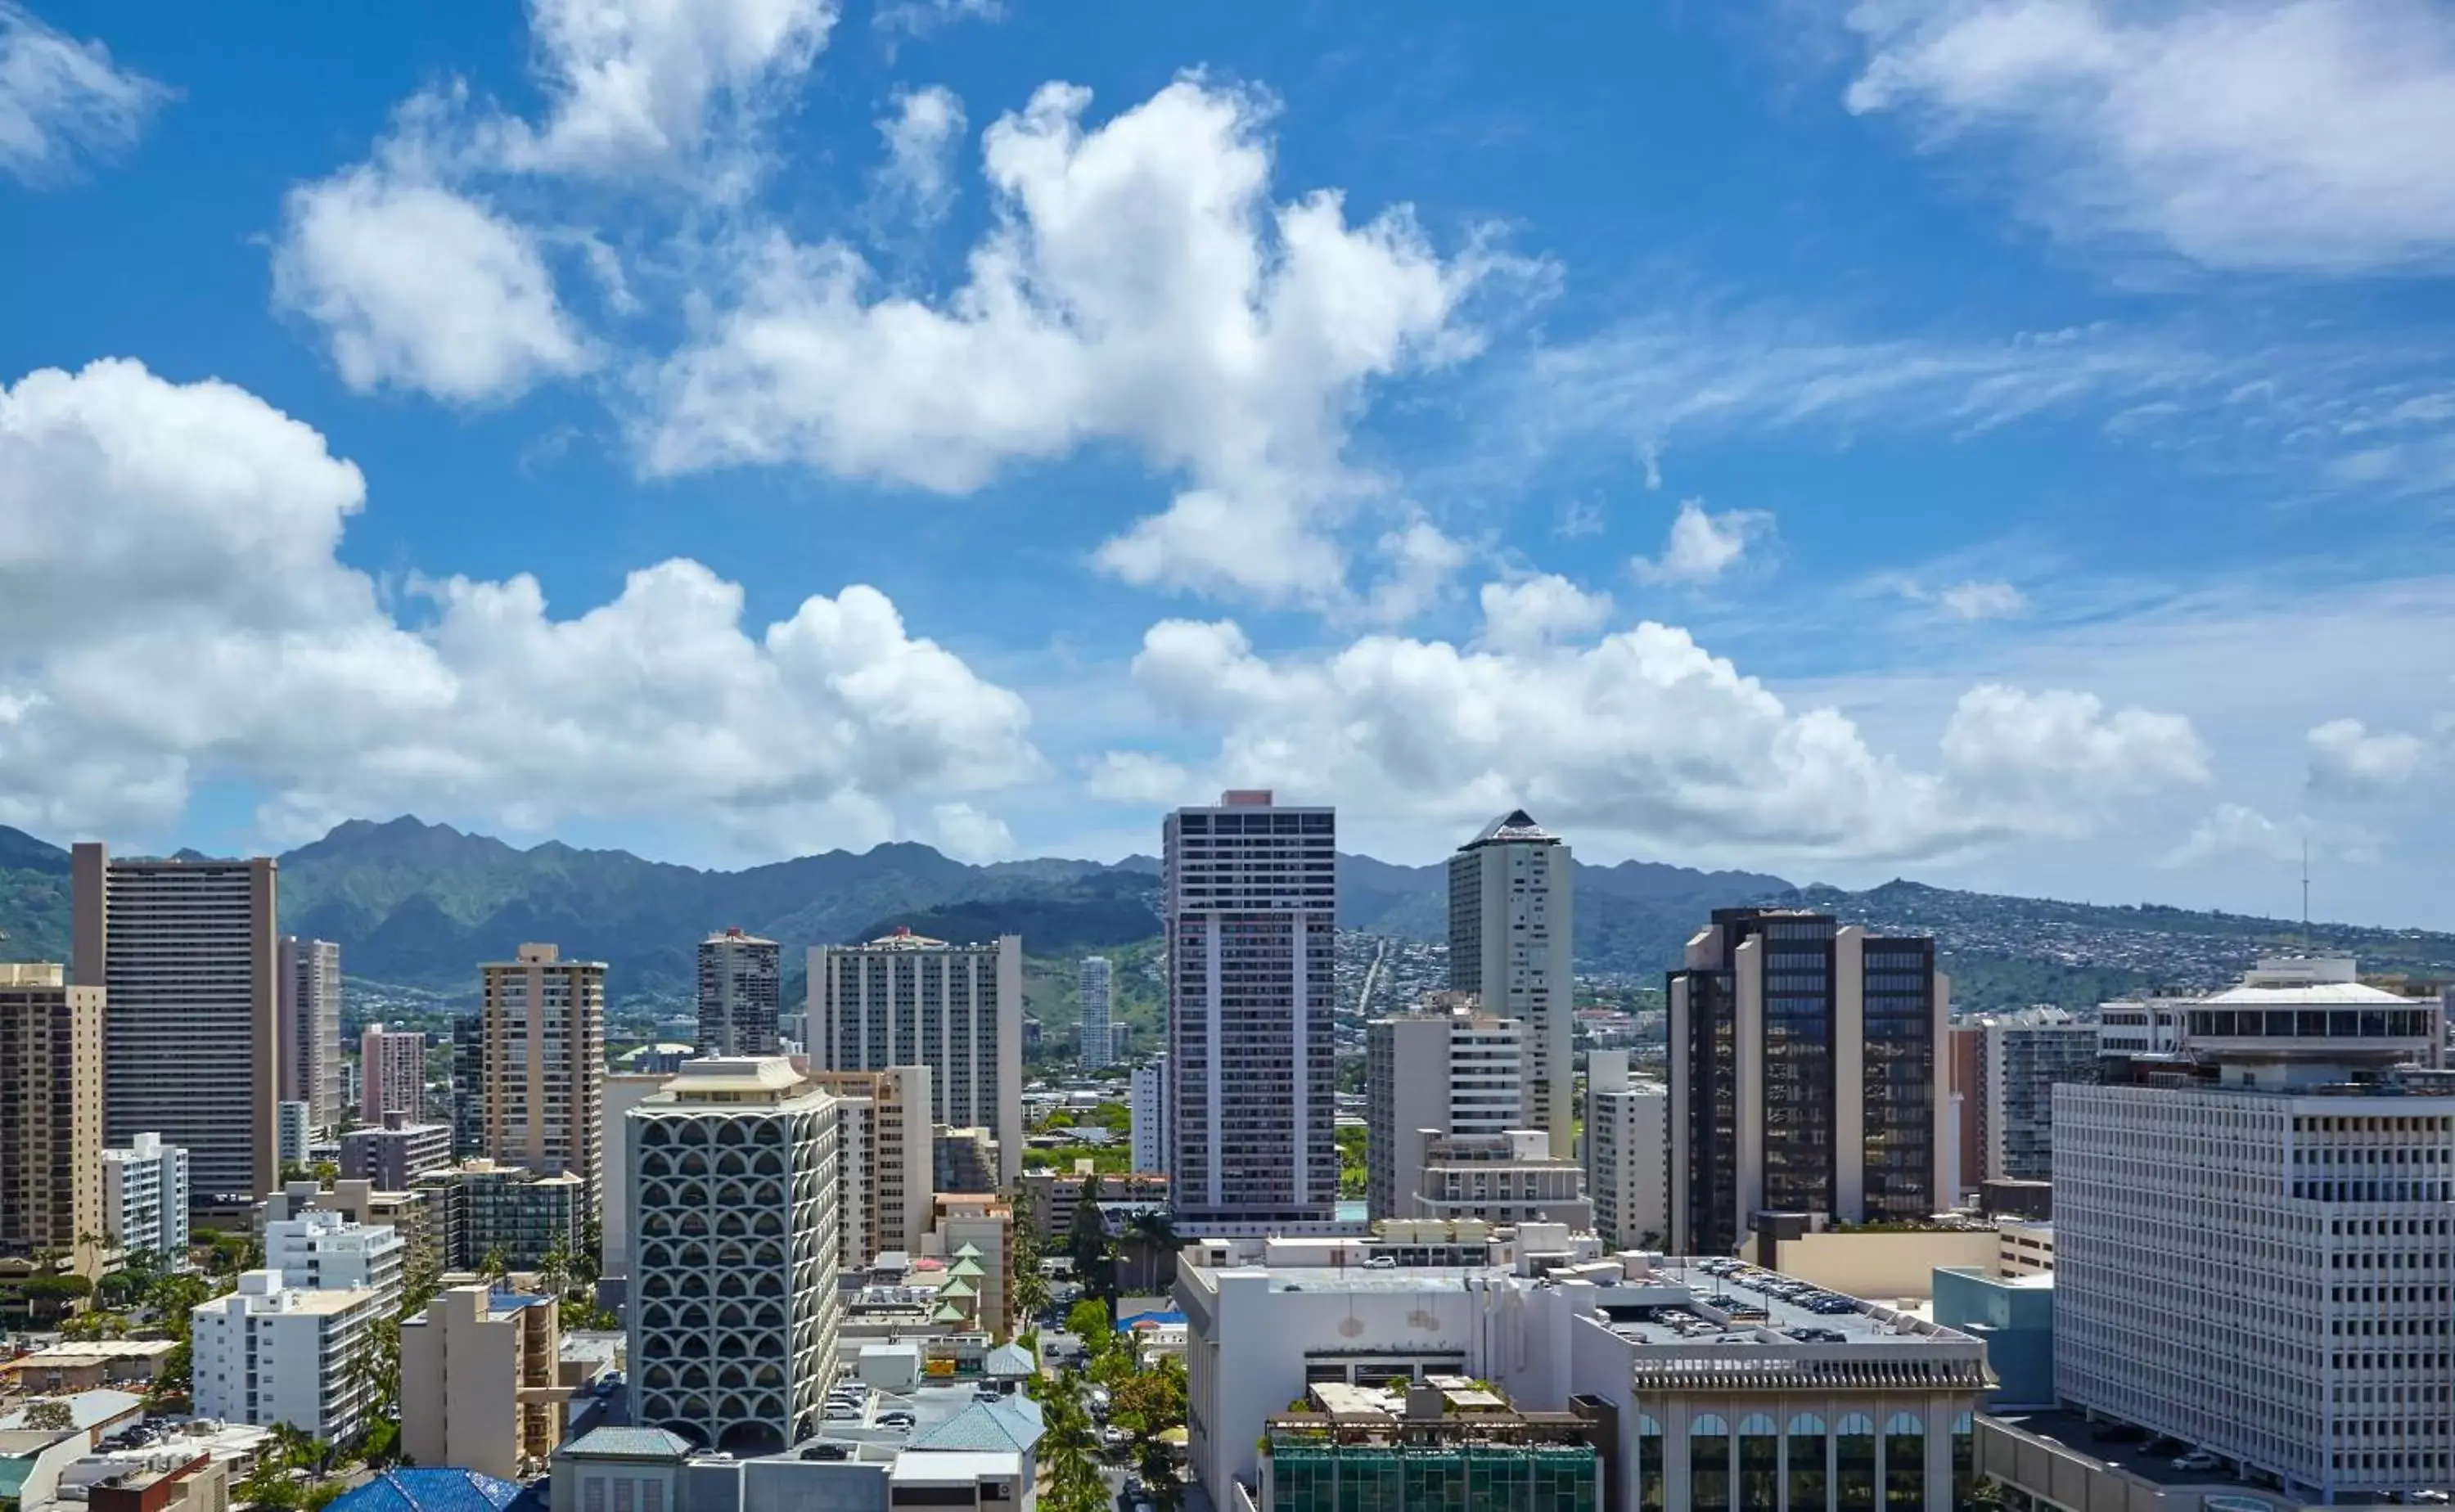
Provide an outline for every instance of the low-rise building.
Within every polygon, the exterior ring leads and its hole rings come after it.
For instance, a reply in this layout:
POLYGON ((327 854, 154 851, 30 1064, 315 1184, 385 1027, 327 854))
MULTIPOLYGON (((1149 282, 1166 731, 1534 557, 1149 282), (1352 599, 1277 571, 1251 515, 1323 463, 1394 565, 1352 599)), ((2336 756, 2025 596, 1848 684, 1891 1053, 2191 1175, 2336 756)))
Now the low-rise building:
POLYGON ((440 1269, 439 1235, 436 1232, 437 1216, 426 1191, 378 1191, 371 1181, 343 1179, 325 1188, 313 1179, 294 1180, 267 1198, 258 1209, 258 1228, 314 1212, 331 1212, 363 1225, 390 1227, 401 1240, 404 1281, 440 1269))
POLYGON ((1793 1215, 1766 1215, 1771 1220, 1751 1231, 1743 1256, 1753 1263, 1844 1295, 1890 1301, 1919 1302, 1931 1298, 1934 1273, 1940 1267, 1973 1267, 1991 1271, 2003 1242, 1996 1225, 1977 1219, 1943 1218, 1922 1223, 1844 1224, 1822 1228, 1792 1223, 1793 1215))
POLYGON ((191 1317, 193 1403, 197 1416, 262 1426, 282 1422, 336 1444, 350 1440, 365 1427, 373 1388, 360 1368, 359 1354, 370 1345, 368 1331, 388 1312, 377 1291, 362 1287, 296 1288, 286 1285, 279 1271, 269 1268, 242 1273, 235 1292, 193 1307, 191 1317))
POLYGON ((1096 1179, 1099 1201, 1166 1205, 1169 1184, 1167 1176, 1150 1172, 1095 1175, 1079 1170, 1062 1173, 1050 1169, 1025 1172, 1022 1182, 1030 1196, 1031 1222, 1035 1236, 1045 1247, 1053 1242, 1062 1245, 1065 1235, 1070 1232, 1086 1185, 1096 1179))
POLYGON ((558 1307, 551 1297, 495 1292, 483 1285, 451 1287, 431 1300, 422 1315, 405 1320, 400 1328, 401 1446, 416 1464, 462 1466, 510 1481, 541 1473, 562 1434, 571 1389, 560 1363, 558 1307))
POLYGON ((0 1362, 0 1378, 12 1391, 31 1395, 88 1390, 112 1386, 144 1387, 159 1376, 166 1359, 177 1346, 169 1339, 132 1340, 65 1341, 32 1353, 0 1362))
POLYGON ((942 1285, 937 1320, 970 1323, 1000 1343, 1012 1336, 1014 1330, 1011 1313, 1012 1208, 998 1197, 941 1192, 935 1200, 936 1222, 924 1247, 927 1253, 948 1260, 950 1272, 969 1261, 980 1273, 949 1279, 948 1287, 960 1280, 972 1291, 969 1300, 950 1296, 942 1285), (961 1320, 946 1317, 948 1303, 960 1302, 961 1320))
POLYGON ((302 1289, 357 1288, 375 1291, 387 1314, 397 1308, 402 1291, 407 1246, 402 1237, 389 1226, 361 1223, 327 1210, 266 1224, 263 1236, 265 1268, 278 1272, 287 1287, 302 1289))
POLYGON ((407 1190, 424 1174, 452 1164, 453 1129, 449 1123, 419 1121, 411 1114, 388 1113, 381 1127, 355 1129, 340 1137, 340 1174, 343 1179, 367 1180, 382 1190, 407 1190))
POLYGON ((185 1267, 190 1240, 189 1214, 190 1204, 188 1152, 178 1147, 164 1144, 158 1133, 137 1133, 127 1147, 103 1151, 104 1220, 112 1246, 130 1252, 153 1251, 173 1267, 185 1267))
POLYGON ((1893 1308, 1816 1292, 1729 1260, 1662 1261, 1635 1254, 1557 1265, 1530 1260, 1474 1267, 1339 1264, 1207 1263, 1207 1244, 1189 1246, 1180 1260, 1176 1298, 1187 1320, 1188 1421, 1192 1466, 1216 1505, 1230 1512, 1258 1502, 1261 1442, 1289 1399, 1325 1384, 1404 1388, 1441 1375, 1491 1382, 1527 1413, 1595 1413, 1613 1482, 1602 1503, 1630 1509, 1777 1505, 1958 1508, 1971 1504, 1974 1415, 1988 1382, 1982 1342, 1893 1308))
POLYGON ((1266 1423, 1252 1512, 1333 1512, 1363 1506, 1438 1512, 1593 1512, 1604 1504, 1607 1481, 1600 1445, 1610 1442, 1608 1414, 1516 1411, 1500 1394, 1464 1378, 1438 1376, 1402 1392, 1324 1382, 1308 1389, 1304 1410, 1274 1415, 1266 1423))
POLYGON ((532 1169, 480 1158, 424 1174, 416 1184, 435 1204, 439 1260, 445 1271, 477 1271, 492 1256, 499 1256, 510 1270, 537 1270, 546 1255, 559 1249, 568 1256, 580 1253, 588 1207, 585 1179, 574 1172, 544 1176, 532 1169))
POLYGON ((1000 1181, 1001 1157, 998 1139, 986 1127, 940 1127, 935 1129, 933 1139, 933 1190, 938 1193, 995 1194, 1002 1190, 1000 1181))
POLYGON ((1651 1248, 1662 1243, 1668 1231, 1668 1164, 1669 1090, 1660 1083, 1636 1080, 1631 1074, 1628 1051, 1597 1049, 1588 1054, 1587 1095, 1581 1154, 1586 1172, 1586 1191, 1593 1205, 1594 1228, 1609 1248, 1651 1248))
POLYGON ((1990 1412, 2054 1407, 2054 1279, 2050 1271, 2007 1276, 1971 1267, 1938 1267, 1933 1279, 1933 1315, 1937 1323, 1983 1340, 1998 1385, 1986 1403, 1990 1412))

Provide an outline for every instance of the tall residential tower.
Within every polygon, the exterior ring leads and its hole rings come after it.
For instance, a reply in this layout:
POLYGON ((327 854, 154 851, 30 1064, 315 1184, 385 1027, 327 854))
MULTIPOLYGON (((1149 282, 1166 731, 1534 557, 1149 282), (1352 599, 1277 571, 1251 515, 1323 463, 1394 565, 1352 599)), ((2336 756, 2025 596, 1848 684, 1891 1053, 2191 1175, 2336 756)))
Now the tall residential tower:
POLYGON ((1572 1014, 1574 1005, 1572 945, 1573 870, 1571 848, 1519 809, 1495 820, 1452 855, 1449 867, 1449 961, 1451 989, 1478 996, 1486 1013, 1527 1024, 1527 1127, 1547 1133, 1554 1158, 1573 1156, 1572 1014))
POLYGON ((776 941, 749 936, 737 927, 704 938, 699 947, 698 1049, 704 1056, 771 1055, 778 1050, 781 952, 776 941))
POLYGON ((69 984, 59 964, 0 964, 0 1253, 21 1256, 45 1250, 74 1259, 78 1270, 90 1279, 100 1269, 97 1241, 106 1232, 102 1186, 104 993, 98 988, 69 984))
POLYGON ((200 1210, 241 1211, 278 1184, 276 1109, 281 1091, 275 862, 271 858, 113 860, 100 843, 81 842, 72 851, 72 981, 106 988, 104 1079, 105 1135, 116 1146, 149 1131, 190 1154, 193 1205, 200 1210))
POLYGON ((1173 1208, 1182 1219, 1262 1223, 1327 1220, 1334 1216, 1339 1173, 1334 1136, 1335 814, 1328 807, 1279 807, 1268 791, 1232 791, 1215 806, 1180 809, 1167 818, 1164 834, 1164 901, 1167 957, 1168 1063, 1176 1104, 1169 1166, 1173 1208))
POLYGON ((998 1188, 1009 1189, 1020 1175, 1025 1135, 1022 1109, 1022 941, 1008 935, 992 943, 954 945, 902 929, 861 946, 815 947, 809 952, 809 1063, 826 1071, 880 1071, 915 1064, 928 1067, 933 1124, 988 1130, 999 1148, 998 1188))
POLYGON ((604 1076, 604 962, 561 959, 554 944, 523 943, 513 961, 481 965, 482 1083, 485 1152, 493 1159, 548 1176, 570 1173, 583 1182, 583 1222, 597 1212, 602 1177, 600 1099, 604 1076))
POLYGON ((1111 1027, 1112 970, 1108 958, 1093 956, 1080 961, 1078 996, 1080 1018, 1078 1032, 1078 1062, 1084 1070, 1100 1070, 1113 1063, 1115 1057, 1115 1038, 1111 1027))
POLYGON ((340 950, 336 942, 283 935, 278 941, 278 995, 282 1038, 280 1070, 283 1099, 306 1104, 310 1128, 323 1132, 337 1128, 342 1116, 340 1018, 342 994, 340 950))

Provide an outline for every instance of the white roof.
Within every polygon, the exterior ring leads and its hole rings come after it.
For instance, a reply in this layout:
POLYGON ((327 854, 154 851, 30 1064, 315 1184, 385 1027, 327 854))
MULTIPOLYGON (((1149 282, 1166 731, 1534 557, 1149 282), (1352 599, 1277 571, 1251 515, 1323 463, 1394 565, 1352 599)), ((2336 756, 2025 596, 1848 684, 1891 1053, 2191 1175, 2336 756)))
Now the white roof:
POLYGON ((2390 1005, 2408 1007, 2427 1007, 2427 1000, 2406 998, 2358 982, 2333 982, 2305 985, 2272 987, 2239 986, 2214 995, 2203 1000, 2210 1005, 2259 1006, 2268 1007, 2390 1005))
POLYGON ((1023 1457, 1016 1452, 908 1450, 898 1457, 889 1479, 898 1483, 948 1483, 972 1482, 986 1476, 1020 1476, 1023 1457))

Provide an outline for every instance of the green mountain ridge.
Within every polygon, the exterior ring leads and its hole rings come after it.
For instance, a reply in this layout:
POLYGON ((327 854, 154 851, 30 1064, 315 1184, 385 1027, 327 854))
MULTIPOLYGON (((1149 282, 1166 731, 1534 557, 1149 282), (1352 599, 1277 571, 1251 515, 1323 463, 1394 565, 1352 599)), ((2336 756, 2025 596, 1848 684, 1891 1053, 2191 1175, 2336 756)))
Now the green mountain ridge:
MULTIPOLYGON (((283 930, 340 941, 348 974, 366 982, 456 993, 474 989, 476 962, 508 958, 521 941, 552 940, 572 956, 607 960, 617 998, 687 995, 695 978, 697 942, 710 931, 737 925, 782 942, 793 978, 805 946, 870 938, 896 926, 962 940, 1019 932, 1034 958, 1050 958, 1146 945, 1158 935, 1158 862, 1139 855, 1116 863, 1048 857, 970 866, 917 843, 890 843, 858 855, 842 850, 726 873, 549 841, 528 848, 405 816, 385 822, 352 820, 279 857, 283 930)), ((2153 905, 2120 907, 1958 892, 1899 879, 1858 894, 1747 872, 1702 872, 1656 862, 1578 865, 1575 950, 1581 974, 1645 982, 1670 967, 1713 908, 1768 900, 1816 907, 1882 931, 1936 935, 1964 1008, 2052 1001, 2079 1004, 2146 986, 2208 986, 2230 978, 2252 956, 2296 944, 2300 924, 2153 905)), ((65 958, 69 937, 68 852, 0 826, 0 958, 65 958)), ((1446 869, 1342 855, 1337 861, 1341 927, 1410 939, 1446 937, 1446 869)), ((2318 944, 2360 955, 2365 970, 2455 977, 2455 935, 2328 924, 2315 932, 2318 944)))

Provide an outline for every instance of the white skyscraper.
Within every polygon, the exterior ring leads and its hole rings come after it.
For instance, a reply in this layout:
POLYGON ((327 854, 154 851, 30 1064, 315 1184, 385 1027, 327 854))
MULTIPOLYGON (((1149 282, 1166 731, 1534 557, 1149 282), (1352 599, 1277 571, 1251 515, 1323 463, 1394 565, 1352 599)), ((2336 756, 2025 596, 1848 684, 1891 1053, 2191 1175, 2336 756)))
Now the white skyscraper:
POLYGON ((2185 1010, 2181 1059, 2155 1062, 2156 1084, 2060 1084, 2054 1088, 2055 1390, 2064 1403, 2210 1451, 2228 1466, 2276 1477, 2295 1502, 2378 1501, 2448 1484, 2455 1459, 2447 1396, 2455 1337, 2455 1243, 2448 1231, 2455 1192, 2455 1079, 2434 1069, 2444 1059, 2444 1014, 2436 1000, 2406 998, 2359 983, 2350 959, 2262 960, 2242 984, 2185 1010))
POLYGON ((1167 1173, 1171 1142, 1167 1136, 1167 1119, 1173 1106, 1167 1055, 1159 1052, 1131 1070, 1129 1097, 1131 1170, 1143 1173, 1167 1173))
POLYGON ((185 1268, 190 1239, 188 1152, 163 1143, 156 1133, 136 1133, 129 1146, 104 1151, 104 1211, 108 1240, 117 1248, 161 1254, 172 1268, 185 1268))
POLYGON ((789 1058, 773 1057, 698 1058, 627 1114, 629 1209, 634 1218, 628 1350, 633 1423, 678 1433, 698 1446, 748 1455, 776 1453, 813 1437, 820 1427, 820 1402, 834 1371, 839 1316, 840 1129, 835 1100, 794 1070, 789 1058), (712 1160, 720 1177, 731 1160, 743 1166, 735 1179, 711 1181, 701 1177, 712 1160))
POLYGON ((1332 809, 1276 807, 1268 791, 1234 791, 1214 807, 1182 808, 1168 816, 1163 837, 1168 1003, 1168 1057, 1175 1104, 1170 1162, 1172 1206, 1181 1218, 1255 1223, 1329 1220, 1337 1201, 1338 1161, 1334 1139, 1334 1010, 1335 821, 1332 809))
POLYGON ((1554 1157, 1572 1157, 1572 1015, 1574 1004, 1572 950, 1573 871, 1570 847, 1535 823, 1524 810, 1514 810, 1488 826, 1451 857, 1449 869, 1450 985, 1454 991, 1476 994, 1487 1013, 1528 1024, 1527 1126, 1548 1134, 1554 1157))
POLYGON ((1078 1035, 1078 1062, 1084 1070, 1102 1069, 1112 1063, 1114 1044, 1111 1030, 1111 964, 1106 958, 1094 956, 1084 958, 1080 963, 1078 997, 1081 1014, 1078 1035))
POLYGON ((877 1071, 910 1065, 928 1066, 933 1122, 954 1128, 986 1128, 999 1146, 999 1189, 1010 1189, 1020 1175, 1025 1137, 1022 1110, 1022 940, 1008 935, 992 943, 955 945, 901 929, 861 946, 815 947, 809 952, 809 1062, 828 1071, 877 1071))

